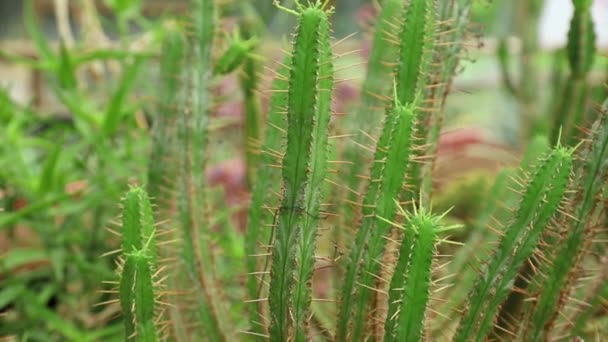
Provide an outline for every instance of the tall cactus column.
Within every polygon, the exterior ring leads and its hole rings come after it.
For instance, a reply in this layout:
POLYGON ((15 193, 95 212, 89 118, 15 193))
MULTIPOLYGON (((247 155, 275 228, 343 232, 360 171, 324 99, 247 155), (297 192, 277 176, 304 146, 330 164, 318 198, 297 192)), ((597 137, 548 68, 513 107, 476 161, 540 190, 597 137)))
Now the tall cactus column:
POLYGON ((329 42, 329 25, 328 16, 330 11, 325 9, 327 2, 316 1, 316 4, 302 5, 296 2, 297 10, 283 9, 297 16, 299 21, 292 52, 292 61, 289 72, 289 85, 287 91, 287 143, 286 152, 282 165, 282 172, 284 193, 278 215, 275 240, 273 244, 269 302, 271 315, 270 328, 270 341, 284 341, 289 340, 306 341, 311 298, 310 281, 313 273, 315 244, 320 208, 321 186, 325 178, 327 167, 327 143, 330 113, 331 93, 333 82, 332 54, 329 42))

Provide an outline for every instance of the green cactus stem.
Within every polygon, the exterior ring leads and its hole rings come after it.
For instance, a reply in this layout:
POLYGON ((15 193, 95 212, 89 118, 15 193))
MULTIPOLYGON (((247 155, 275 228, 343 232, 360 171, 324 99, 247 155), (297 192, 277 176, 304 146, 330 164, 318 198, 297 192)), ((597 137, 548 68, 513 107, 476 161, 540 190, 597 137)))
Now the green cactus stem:
POLYGON ((550 330, 558 312, 564 304, 564 296, 567 296, 572 285, 568 283, 572 278, 572 273, 586 249, 584 243, 593 239, 594 222, 599 220, 598 214, 601 210, 600 198, 602 193, 603 185, 608 177, 608 116, 605 109, 600 118, 592 128, 592 135, 588 138, 591 142, 590 147, 577 156, 584 162, 576 173, 579 177, 573 188, 575 196, 570 207, 574 210, 561 217, 562 224, 568 227, 565 238, 560 244, 553 257, 551 264, 541 271, 544 275, 544 280, 540 286, 537 300, 533 307, 533 313, 528 329, 530 341, 543 341, 550 330))
POLYGON ((478 341, 484 340, 491 328, 499 307, 510 292, 512 283, 516 277, 521 266, 534 252, 541 234, 558 208, 564 194, 571 170, 572 156, 573 151, 557 146, 541 163, 536 169, 526 189, 518 209, 512 221, 506 229, 497 249, 480 274, 473 289, 469 294, 469 301, 464 310, 463 315, 454 340, 460 342, 473 340, 478 341))
POLYGON ((284 192, 278 214, 276 233, 272 248, 272 264, 270 274, 269 304, 270 308, 270 341, 307 340, 305 321, 309 318, 304 316, 310 304, 309 285, 307 280, 312 274, 315 230, 317 223, 308 219, 318 217, 319 205, 320 183, 325 177, 327 158, 327 132, 329 120, 332 78, 331 55, 329 48, 329 27, 327 3, 318 1, 305 7, 296 1, 297 11, 281 8, 297 16, 299 23, 294 42, 289 77, 289 85, 287 93, 287 145, 282 167, 283 184, 284 192))

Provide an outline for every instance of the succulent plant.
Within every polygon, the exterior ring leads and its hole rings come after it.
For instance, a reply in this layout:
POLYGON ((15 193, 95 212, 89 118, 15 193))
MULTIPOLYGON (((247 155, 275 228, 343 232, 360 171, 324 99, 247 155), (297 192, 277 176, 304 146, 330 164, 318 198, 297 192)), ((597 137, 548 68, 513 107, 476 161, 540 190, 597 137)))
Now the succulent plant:
MULTIPOLYGON (((556 336, 551 330, 571 294, 578 269, 589 262, 590 242, 598 232, 598 221, 605 218, 608 148, 605 107, 583 143, 576 145, 572 127, 583 124, 581 120, 561 119, 551 146, 543 136, 532 141, 519 170, 505 168, 497 177, 475 212, 468 229, 452 223, 449 211, 439 215, 432 210, 434 163, 446 102, 461 53, 472 1, 382 0, 358 107, 344 120, 334 119, 332 109, 340 59, 332 42, 331 17, 334 11, 327 1, 294 1, 291 6, 274 3, 284 13, 297 18, 291 49, 274 68, 269 100, 258 98, 258 57, 254 51, 260 30, 248 22, 221 53, 214 54, 219 11, 214 0, 192 0, 192 34, 181 36, 178 31, 168 34, 163 63, 163 108, 179 108, 172 113, 161 110, 155 128, 147 190, 160 200, 157 220, 171 219, 160 226, 178 247, 158 252, 161 240, 153 222, 151 207, 142 187, 131 189, 126 196, 119 298, 124 316, 126 338, 146 341, 159 339, 224 341, 268 339, 272 341, 351 340, 421 341, 426 340, 482 341, 491 338, 529 338, 540 341, 556 336), (218 211, 205 176, 213 98, 211 87, 231 72, 240 72, 246 117, 245 152, 250 195, 243 244, 236 243, 233 226, 217 218, 227 211, 218 211), (179 259, 163 283, 181 294, 168 299, 170 307, 160 310, 158 297, 165 293, 158 282, 158 253, 179 259)), ((569 46, 572 77, 583 81, 593 57, 587 1, 575 1, 576 13, 572 23, 569 46)), ((571 315, 573 326, 565 331, 571 337, 584 335, 606 292, 606 272, 589 281, 584 296, 588 304, 571 315)), ((443 205, 465 194, 442 198, 443 205)))

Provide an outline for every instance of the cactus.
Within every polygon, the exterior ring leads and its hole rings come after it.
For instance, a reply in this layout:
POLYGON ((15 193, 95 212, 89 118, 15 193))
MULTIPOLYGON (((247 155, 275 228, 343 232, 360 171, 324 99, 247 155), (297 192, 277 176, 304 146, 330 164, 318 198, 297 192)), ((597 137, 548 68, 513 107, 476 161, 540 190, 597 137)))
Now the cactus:
POLYGON ((356 340, 363 338, 363 332, 368 321, 364 317, 371 304, 370 300, 380 265, 376 262, 382 259, 385 242, 384 237, 390 227, 386 223, 377 221, 375 214, 391 220, 397 212, 392 199, 400 196, 402 186, 407 179, 406 191, 409 195, 408 201, 415 197, 418 177, 417 166, 410 162, 415 150, 414 134, 418 134, 416 130, 417 118, 415 113, 419 112, 423 100, 415 96, 426 86, 426 74, 434 37, 437 3, 425 1, 412 1, 407 8, 401 29, 399 54, 396 69, 393 108, 387 109, 383 131, 379 139, 370 175, 370 183, 361 203, 362 216, 345 274, 338 317, 337 340, 351 339, 356 340), (352 319, 353 328, 347 337, 347 328, 352 319))
POLYGON ((378 273, 379 265, 376 261, 381 260, 385 242, 384 238, 391 226, 384 221, 377 220, 376 215, 389 220, 393 219, 397 211, 394 199, 398 196, 405 178, 413 145, 413 127, 415 123, 415 104, 405 105, 396 102, 395 107, 387 112, 387 123, 378 143, 375 160, 371 173, 371 181, 362 203, 362 217, 353 248, 350 255, 351 262, 347 269, 342 291, 341 305, 338 323, 338 340, 346 339, 346 329, 350 316, 352 320, 353 328, 349 337, 356 340, 360 338, 367 323, 364 316, 371 305, 370 301, 375 279, 374 275, 378 273))
POLYGON ((552 141, 556 140, 559 134, 563 134, 565 142, 569 144, 576 142, 580 135, 576 127, 582 127, 589 107, 589 83, 587 79, 595 58, 595 36, 591 14, 591 0, 573 0, 574 8, 574 13, 568 34, 567 56, 570 68, 570 75, 564 86, 562 96, 558 99, 559 103, 556 108, 552 133, 552 141))
POLYGON ((125 330, 125 340, 131 340, 134 336, 137 341, 155 341, 159 339, 157 327, 158 311, 156 302, 159 295, 159 288, 153 278, 157 277, 158 263, 155 228, 151 205, 146 193, 142 188, 133 188, 126 194, 123 205, 122 244, 122 258, 123 262, 120 268, 119 298, 124 318, 125 330))
MULTIPOLYGON (((477 17, 491 6, 473 7, 472 0, 378 0, 369 61, 348 63, 366 57, 367 37, 361 54, 347 50, 359 36, 333 40, 332 21, 343 24, 329 4, 337 3, 338 12, 365 1, 298 0, 252 1, 190 0, 185 22, 143 15, 142 1, 108 1, 116 14, 120 45, 98 49, 74 44, 66 27, 67 1, 56 1, 61 41, 52 45, 35 23, 34 1, 25 2, 25 23, 38 53, 35 59, 1 51, 2 61, 19 62, 40 71, 70 116, 37 115, 40 103, 22 106, 0 89, 0 141, 0 181, 0 245, 10 247, 0 258, 0 317, 0 335, 17 340, 237 341, 242 340, 301 341, 442 341, 599 339, 608 333, 606 311, 607 282, 606 225, 608 221, 608 134, 607 103, 597 116, 594 101, 606 97, 596 83, 594 33, 588 0, 576 0, 564 56, 557 54, 554 82, 539 93, 543 70, 534 70, 537 45, 534 35, 522 37, 519 82, 508 80, 509 49, 502 41, 499 54, 507 84, 527 115, 544 98, 553 98, 550 120, 520 126, 525 146, 500 144, 508 163, 499 170, 473 171, 455 182, 448 165, 435 173, 435 153, 463 152, 477 160, 479 147, 495 142, 471 135, 440 135, 449 94, 469 30, 469 13, 477 17), (279 22, 298 21, 289 51, 272 64, 259 56, 275 56, 271 29, 263 28, 273 2, 279 22), (120 77, 98 77, 118 82, 110 97, 104 96, 105 84, 93 84, 87 72, 109 61, 108 71, 120 66, 120 77), (125 190, 120 229, 107 229, 119 238, 101 235, 101 227, 125 190), (223 117, 235 104, 242 99, 243 119, 223 117), (132 24, 146 32, 136 44, 127 44, 132 24), (526 132, 546 127, 553 130, 528 142, 526 132), (153 65, 158 54, 160 71, 139 74, 153 65), (146 92, 154 92, 155 101, 138 102, 146 92), (275 77, 271 86, 262 82, 266 70, 275 77), (364 73, 360 91, 350 79, 364 73), (112 304, 103 310, 89 309, 92 303, 112 304), (360 103, 343 103, 359 92, 360 103), (238 82, 229 95, 223 93, 230 82, 238 82), (26 248, 19 241, 23 231, 28 231, 26 248), (99 248, 113 249, 98 261, 99 248), (561 63, 567 61, 570 69, 561 77, 561 63), (85 190, 72 191, 74 181, 85 190)), ((535 22, 540 0, 502 1, 522 12, 518 19, 535 22)), ((81 1, 87 19, 95 11, 91 1, 81 1)), ((466 103, 479 104, 472 95, 466 103)))
POLYGON ((251 38, 243 40, 239 31, 235 30, 229 39, 228 43, 228 47, 219 58, 214 67, 214 73, 217 75, 224 75, 232 72, 238 68, 242 64, 251 57, 252 51, 256 47, 257 43, 255 38, 251 38))
POLYGON ((432 173, 439 136, 443 120, 443 114, 446 100, 453 82, 453 78, 462 52, 462 46, 460 42, 466 34, 469 16, 473 0, 460 0, 457 5, 453 2, 440 2, 438 13, 439 22, 436 35, 438 36, 429 66, 429 84, 427 88, 427 99, 426 118, 420 122, 420 137, 424 139, 425 148, 418 152, 419 157, 432 156, 431 161, 420 166, 421 190, 424 202, 429 202, 431 195, 431 187, 432 173))
POLYGON ((595 228, 594 223, 598 221, 601 208, 599 199, 603 188, 602 183, 608 179, 608 123, 605 107, 604 111, 592 129, 592 134, 589 138, 590 144, 588 151, 582 152, 582 165, 577 165, 577 181, 572 183, 574 196, 571 200, 570 210, 561 217, 560 225, 567 227, 564 239, 551 259, 551 264, 541 269, 544 279, 538 287, 539 291, 537 299, 533 306, 531 318, 528 328, 528 335, 532 341, 543 341, 550 330, 557 314, 563 305, 570 288, 570 284, 574 269, 587 249, 584 245, 586 240, 592 240, 595 228))
POLYGON ((442 226, 441 220, 445 214, 437 216, 423 208, 418 209, 414 208, 414 212, 409 214, 399 207, 401 213, 405 216, 407 223, 403 240, 400 247, 399 258, 390 285, 387 317, 385 321, 385 332, 384 341, 418 341, 422 339, 426 312, 431 290, 431 282, 432 264, 438 239, 437 234, 454 229, 460 226, 442 226))
MULTIPOLYGON (((273 341, 352 340, 420 341, 429 339, 463 341, 510 338, 541 340, 557 337, 553 329, 584 260, 593 266, 600 263, 587 260, 597 221, 605 217, 607 132, 604 112, 580 147, 570 148, 576 135, 571 128, 584 122, 565 114, 562 139, 556 126, 553 149, 543 136, 531 141, 518 170, 506 167, 493 182, 474 218, 458 231, 460 215, 433 213, 433 165, 446 102, 460 56, 473 1, 382 0, 359 106, 346 121, 332 120, 333 87, 338 82, 330 20, 334 10, 326 0, 273 2, 280 11, 296 17, 298 23, 290 50, 274 70, 267 113, 261 116, 259 57, 262 29, 246 21, 216 56, 219 5, 213 0, 193 0, 192 35, 183 36, 180 25, 167 33, 162 59, 160 108, 152 135, 147 190, 158 199, 158 215, 172 218, 156 230, 151 206, 143 188, 132 188, 125 198, 118 290, 126 339, 191 341, 269 340, 273 341), (211 89, 222 79, 239 68, 241 89, 244 95, 247 187, 251 192, 244 235, 240 237, 228 218, 233 208, 221 208, 226 197, 210 190, 205 174, 214 132, 209 128, 216 102, 211 89), (166 257, 179 261, 171 265, 171 281, 161 285, 159 261, 166 257), (158 251, 165 233, 178 248, 158 251), (177 293, 167 310, 160 306, 166 293, 177 293), (460 279, 452 287, 441 282, 456 273, 460 279), (247 274, 234 278, 238 263, 246 268, 247 274), (493 228, 494 221, 504 221, 514 211, 507 225, 493 228), (341 144, 340 136, 352 136, 352 144, 341 144), (319 299, 318 277, 326 289, 319 299), (322 261, 331 271, 317 272, 322 261), (570 180, 573 165, 577 178, 570 180), (175 224, 175 233, 165 228, 175 224)), ((577 1, 569 39, 570 87, 580 80, 585 84, 594 53, 587 1, 577 1)), ((606 294, 605 272, 584 282, 586 291, 575 292, 590 305, 579 304, 581 310, 564 314, 575 326, 557 329, 563 336, 585 335, 606 294)), ((250 19, 256 16, 252 8, 245 8, 250 19)))
POLYGON ((588 292, 585 297, 583 302, 579 303, 575 317, 571 320, 574 324, 573 331, 567 333, 572 336, 584 336, 585 326, 590 321, 594 314, 598 313, 602 306, 608 299, 608 259, 605 255, 600 265, 601 269, 600 273, 590 287, 588 292))
MULTIPOLYGON (((348 146, 344 157, 355 165, 367 163, 373 156, 368 156, 367 152, 356 145, 366 145, 369 141, 367 134, 368 129, 372 135, 381 122, 384 108, 390 104, 390 83, 385 80, 391 79, 397 59, 399 45, 391 32, 401 25, 400 15, 403 11, 404 3, 400 0, 384 0, 381 4, 381 10, 376 23, 372 45, 367 67, 367 73, 360 94, 361 100, 360 109, 354 112, 355 116, 351 122, 355 127, 351 128, 349 133, 354 134, 354 146, 348 146), (366 127, 359 127, 363 123, 366 127)), ((361 171, 355 168, 345 166, 343 171, 346 175, 347 187, 354 190, 346 193, 346 199, 350 202, 355 202, 359 200, 356 193, 361 187, 362 178, 361 171)), ((344 224, 350 224, 355 218, 355 211, 352 206, 344 208, 343 218, 344 224)))
POLYGON ((174 146, 175 140, 171 133, 176 123, 174 112, 178 109, 179 101, 180 87, 178 75, 183 62, 184 54, 184 38, 179 28, 173 28, 168 31, 164 46, 165 53, 161 62, 160 81, 162 88, 159 92, 160 100, 158 108, 158 113, 153 124, 152 141, 148 174, 147 189, 151 197, 159 199, 172 192, 174 183, 170 181, 177 171, 173 163, 166 162, 175 152, 174 146))
POLYGON ((502 237, 499 245, 483 272, 479 276, 475 285, 469 296, 469 301, 466 307, 454 341, 483 340, 488 333, 497 312, 498 308, 510 291, 509 283, 514 280, 520 267, 533 252, 537 245, 540 236, 557 209, 561 201, 571 172, 572 152, 558 145, 536 169, 527 187, 516 214, 502 237))
MULTIPOLYGON (((243 62, 243 69, 240 74, 239 81, 244 96, 245 122, 245 137, 247 144, 246 154, 247 170, 247 181, 249 189, 252 189, 255 183, 255 177, 258 166, 260 150, 263 118, 259 99, 256 95, 256 91, 259 91, 259 74, 262 67, 258 57, 251 53, 247 53, 243 62)), ((245 7, 246 17, 241 24, 240 31, 242 36, 247 39, 246 42, 256 43, 251 49, 255 52, 259 47, 256 41, 257 35, 262 30, 257 28, 261 25, 253 14, 247 14, 253 11, 248 2, 245 7)))
POLYGON ((214 260, 210 240, 209 242, 210 226, 206 218, 207 200, 205 194, 205 174, 206 148, 208 136, 209 102, 212 71, 211 50, 213 44, 216 21, 216 3, 211 0, 193 0, 194 31, 190 40, 191 46, 188 57, 194 60, 193 66, 194 72, 190 76, 187 91, 192 93, 191 102, 188 107, 182 106, 179 117, 177 138, 180 158, 177 196, 178 218, 181 234, 181 251, 188 282, 193 284, 197 315, 205 330, 205 334, 217 341, 227 340, 227 333, 223 327, 228 324, 229 318, 224 305, 220 288, 216 282, 214 260))
POLYGON ((321 185, 325 177, 327 161, 327 140, 331 98, 332 80, 331 53, 329 43, 329 28, 327 2, 317 2, 306 7, 298 3, 298 12, 284 8, 298 17, 299 25, 294 42, 287 95, 287 145, 282 167, 283 193, 272 250, 272 264, 270 276, 269 303, 271 313, 270 340, 281 341, 293 338, 299 341, 307 340, 306 326, 308 317, 307 312, 310 302, 310 294, 308 286, 314 264, 314 249, 320 201, 319 194, 321 185))
MULTIPOLYGON (((280 170, 273 166, 278 164, 282 160, 284 149, 281 144, 285 138, 284 118, 281 114, 287 106, 288 72, 288 66, 292 60, 287 56, 283 61, 272 84, 273 93, 270 100, 264 141, 261 150, 259 164, 249 206, 246 239, 247 268, 248 274, 247 279, 248 295, 249 299, 258 299, 263 281, 258 281, 260 261, 260 257, 266 257, 266 253, 261 253, 258 249, 260 242, 265 243, 272 242, 270 231, 275 229, 273 219, 274 214, 268 209, 278 207, 280 199, 275 195, 280 193, 280 170)), ((254 332, 262 334, 262 327, 256 323, 262 313, 259 306, 254 310, 250 310, 250 324, 254 332)))

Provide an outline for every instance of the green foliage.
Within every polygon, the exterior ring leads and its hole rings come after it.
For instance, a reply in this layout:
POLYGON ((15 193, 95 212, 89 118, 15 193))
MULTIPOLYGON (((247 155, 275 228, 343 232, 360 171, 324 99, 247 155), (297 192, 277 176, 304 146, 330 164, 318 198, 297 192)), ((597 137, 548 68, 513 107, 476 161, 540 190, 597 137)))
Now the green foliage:
POLYGON ((130 181, 145 174, 144 166, 148 136, 137 117, 142 116, 142 100, 132 95, 141 85, 141 70, 153 67, 148 58, 157 47, 161 26, 153 23, 147 28, 153 38, 138 51, 111 47, 83 48, 83 40, 76 40, 73 47, 63 42, 56 45, 47 40, 35 17, 32 1, 24 1, 24 23, 38 56, 21 56, 5 49, 0 55, 7 60, 37 71, 44 86, 42 96, 50 90, 54 96, 50 97, 55 105, 14 103, 5 88, 0 91, 0 185, 0 230, 2 245, 0 288, 8 295, 2 305, 1 337, 18 335, 22 340, 53 341, 68 340, 89 341, 114 339, 123 334, 121 322, 109 321, 100 316, 101 308, 94 305, 108 300, 108 285, 101 282, 112 278, 116 255, 100 258, 106 251, 118 248, 118 241, 104 229, 116 214, 117 204, 130 181), (95 67, 105 68, 109 65, 107 76, 113 81, 101 83, 91 82, 96 76, 95 67))

